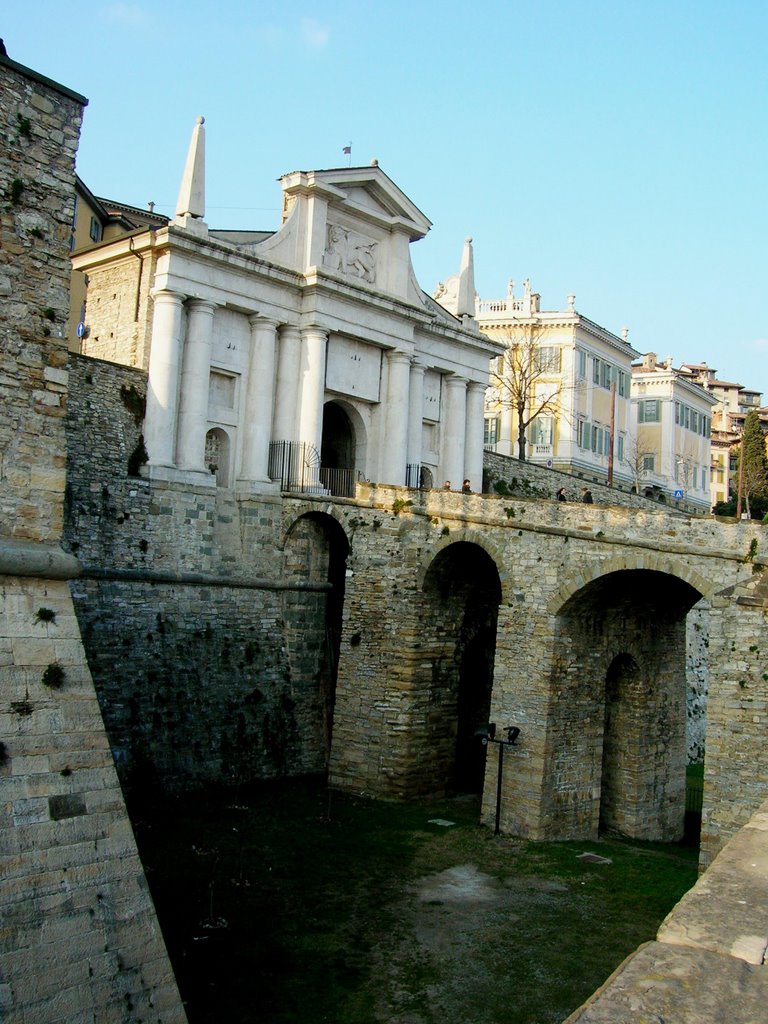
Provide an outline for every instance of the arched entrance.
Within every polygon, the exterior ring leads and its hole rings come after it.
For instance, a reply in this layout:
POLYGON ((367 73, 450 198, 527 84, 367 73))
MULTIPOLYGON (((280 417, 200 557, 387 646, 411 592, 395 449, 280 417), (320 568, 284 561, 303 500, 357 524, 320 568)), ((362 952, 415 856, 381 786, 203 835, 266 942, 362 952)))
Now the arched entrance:
POLYGON ((288 654, 293 690, 301 693, 301 700, 295 703, 302 708, 303 720, 296 723, 306 745, 308 770, 326 769, 330 756, 345 586, 346 562, 349 552, 349 543, 343 529, 333 517, 322 513, 311 512, 294 521, 284 544, 283 579, 318 586, 285 591, 284 600, 288 654))
POLYGON ((431 674, 429 692, 428 740, 426 751, 425 780, 431 791, 481 793, 483 784, 486 749, 474 735, 479 726, 488 722, 492 690, 498 609, 501 597, 501 587, 496 565, 483 548, 468 542, 458 542, 440 550, 426 573, 423 589, 425 599, 419 623, 420 649, 431 674))
POLYGON ((205 445, 205 464, 209 471, 215 476, 217 487, 230 487, 230 441, 227 432, 220 427, 211 428, 206 434, 205 445))
MULTIPOLYGON (((355 492, 356 469, 362 432, 362 425, 353 423, 354 410, 335 400, 325 403, 323 414, 320 479, 323 485, 332 495, 353 497, 355 492)), ((355 420, 360 419, 355 413, 355 420)))
POLYGON ((621 570, 591 581, 568 600, 557 615, 551 681, 553 697, 548 728, 548 762, 544 777, 552 833, 595 837, 600 826, 640 839, 671 841, 683 836, 685 804, 686 736, 686 614, 702 596, 689 583, 665 573, 648 570, 621 570))

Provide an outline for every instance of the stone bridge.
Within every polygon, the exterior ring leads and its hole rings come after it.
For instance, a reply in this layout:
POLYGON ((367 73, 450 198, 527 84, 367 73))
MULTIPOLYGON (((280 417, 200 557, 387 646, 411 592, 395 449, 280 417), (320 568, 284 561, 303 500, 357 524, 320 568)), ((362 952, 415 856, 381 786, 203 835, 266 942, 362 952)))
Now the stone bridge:
MULTIPOLYGON (((283 501, 284 574, 306 574, 309 551, 326 551, 338 599, 327 621, 338 656, 329 777, 333 785, 389 798, 483 787, 483 820, 493 823, 497 809, 497 743, 485 749, 474 733, 484 722, 521 729, 516 745, 505 748, 500 807, 501 831, 537 839, 592 837, 603 827, 640 839, 675 840, 683 833, 686 755, 685 617, 695 605, 707 610, 710 682, 702 843, 704 864, 747 819, 768 793, 768 768, 764 751, 768 665, 766 531, 762 526, 603 506, 363 486, 354 501, 288 498, 283 501)), ((320 559, 317 579, 327 573, 320 559)))

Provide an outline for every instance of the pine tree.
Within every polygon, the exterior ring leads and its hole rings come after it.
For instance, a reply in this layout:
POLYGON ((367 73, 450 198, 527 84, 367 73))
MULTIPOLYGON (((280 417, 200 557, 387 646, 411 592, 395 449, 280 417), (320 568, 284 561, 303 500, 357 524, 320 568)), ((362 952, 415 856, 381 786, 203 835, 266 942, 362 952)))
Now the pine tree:
POLYGON ((747 515, 751 515, 750 504, 751 499, 768 496, 768 458, 766 454, 766 439, 757 412, 751 409, 746 415, 742 434, 739 460, 743 459, 743 469, 739 467, 742 492, 745 499, 747 515))

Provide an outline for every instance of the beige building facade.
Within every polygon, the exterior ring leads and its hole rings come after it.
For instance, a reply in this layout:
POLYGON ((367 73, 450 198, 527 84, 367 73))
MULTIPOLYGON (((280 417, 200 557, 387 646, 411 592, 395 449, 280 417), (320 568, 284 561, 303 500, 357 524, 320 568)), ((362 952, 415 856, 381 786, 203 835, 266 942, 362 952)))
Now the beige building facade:
POLYGON ((716 400, 709 392, 673 367, 671 357, 660 363, 654 353, 647 353, 642 363, 632 367, 632 435, 636 440, 636 448, 631 451, 632 467, 638 490, 659 491, 669 501, 704 512, 710 508, 712 410, 716 400))
POLYGON ((630 399, 631 363, 636 354, 625 336, 617 336, 575 310, 575 297, 569 294, 565 311, 547 311, 540 309, 540 296, 532 291, 529 280, 524 282, 522 296, 516 296, 511 282, 507 297, 499 300, 477 300, 477 322, 483 332, 505 347, 505 354, 496 361, 485 405, 485 447, 500 454, 519 455, 519 398, 512 393, 521 378, 529 378, 524 413, 525 457, 531 461, 578 474, 592 480, 630 483, 631 476, 626 461, 630 428, 630 399))

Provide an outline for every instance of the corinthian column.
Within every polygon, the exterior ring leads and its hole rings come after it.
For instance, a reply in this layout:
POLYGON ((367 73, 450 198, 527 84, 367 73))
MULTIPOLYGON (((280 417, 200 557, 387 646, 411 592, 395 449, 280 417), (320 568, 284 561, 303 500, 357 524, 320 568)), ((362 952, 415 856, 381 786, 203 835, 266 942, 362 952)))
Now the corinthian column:
POLYGON ((460 490, 464 475, 464 456, 466 421, 466 389, 467 381, 464 377, 450 376, 444 378, 445 388, 445 407, 442 417, 442 457, 443 477, 451 481, 453 489, 460 490))
POLYGON ((484 405, 486 386, 477 382, 470 382, 467 387, 464 465, 464 477, 470 480, 472 489, 478 492, 482 491, 483 461, 484 414, 484 405))
POLYGON ((205 472, 205 441, 208 417, 210 363, 213 333, 214 303, 199 299, 192 299, 187 302, 188 319, 182 366, 178 424, 177 451, 177 464, 180 469, 205 472))
POLYGON ((150 466, 174 466, 174 455, 181 341, 181 318, 184 296, 172 291, 161 290, 153 292, 152 340, 149 360, 144 439, 148 454, 150 466))
POLYGON ((268 460, 274 402, 277 330, 277 321, 253 315, 249 320, 251 331, 251 343, 245 406, 244 435, 241 478, 248 481, 268 481, 268 460))
POLYGON ((386 353, 388 369, 386 397, 386 404, 384 412, 384 433, 381 462, 381 482, 396 485, 404 485, 407 453, 409 394, 410 355, 402 350, 393 350, 386 353))
POLYGON ((301 330, 301 350, 298 421, 298 439, 303 442, 312 444, 319 454, 321 450, 325 377, 327 332, 315 326, 301 330))

